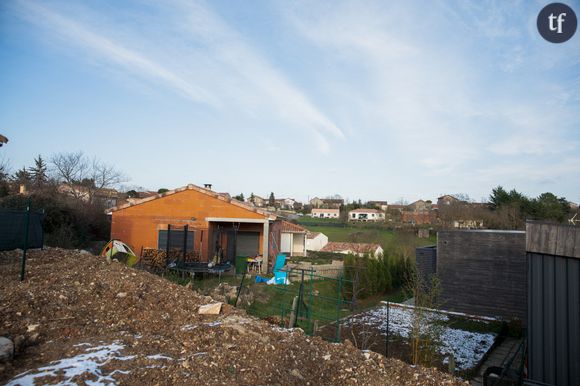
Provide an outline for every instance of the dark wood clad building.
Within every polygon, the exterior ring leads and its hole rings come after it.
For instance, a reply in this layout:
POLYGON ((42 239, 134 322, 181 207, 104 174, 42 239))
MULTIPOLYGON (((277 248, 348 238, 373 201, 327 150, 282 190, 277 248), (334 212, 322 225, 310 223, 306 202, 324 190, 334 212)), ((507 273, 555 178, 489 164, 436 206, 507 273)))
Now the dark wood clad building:
POLYGON ((454 311, 483 316, 500 317, 507 320, 516 318, 525 322, 527 318, 527 276, 525 238, 525 231, 464 230, 442 231, 438 232, 437 257, 437 273, 441 283, 441 296, 442 308, 454 311))

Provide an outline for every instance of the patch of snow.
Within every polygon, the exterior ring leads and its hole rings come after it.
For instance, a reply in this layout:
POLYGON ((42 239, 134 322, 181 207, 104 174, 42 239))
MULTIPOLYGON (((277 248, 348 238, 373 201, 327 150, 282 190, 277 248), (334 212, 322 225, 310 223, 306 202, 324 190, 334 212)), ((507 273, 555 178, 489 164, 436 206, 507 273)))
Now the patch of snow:
POLYGON ((162 359, 167 360, 173 360, 173 358, 162 354, 153 354, 155 355, 150 355, 145 358, 149 359, 158 360, 162 359))
POLYGON ((121 356, 120 351, 125 347, 117 342, 108 345, 104 345, 87 348, 85 353, 79 354, 73 357, 52 362, 47 366, 39 368, 35 370, 30 370, 18 375, 7 383, 7 385, 31 385, 36 384, 37 379, 49 376, 56 377, 62 376, 64 380, 56 385, 73 385, 72 379, 75 377, 85 373, 93 374, 98 380, 85 382, 90 385, 107 385, 116 383, 113 375, 117 373, 128 374, 117 369, 109 374, 104 374, 100 367, 111 360, 131 360, 135 356, 121 356))
POLYGON ((274 331, 288 333, 292 333, 294 329, 288 328, 277 326, 271 326, 271 329, 274 331))
MULTIPOLYGON (((473 332, 457 329, 447 326, 442 326, 440 338, 442 343, 438 350, 442 356, 452 353, 455 359, 458 369, 463 370, 472 368, 476 366, 483 356, 492 346, 496 338, 496 334, 490 333, 481 333, 473 332)), ((378 330, 382 335, 386 335, 387 325, 389 326, 389 333, 398 335, 403 338, 409 338, 413 321, 413 312, 412 308, 390 307, 389 314, 389 324, 387 324, 387 306, 376 308, 361 314, 353 316, 345 320, 345 325, 356 324, 361 325, 366 325, 378 330)), ((446 315, 439 313, 426 311, 425 317, 426 323, 441 322, 445 322, 449 320, 446 315)))

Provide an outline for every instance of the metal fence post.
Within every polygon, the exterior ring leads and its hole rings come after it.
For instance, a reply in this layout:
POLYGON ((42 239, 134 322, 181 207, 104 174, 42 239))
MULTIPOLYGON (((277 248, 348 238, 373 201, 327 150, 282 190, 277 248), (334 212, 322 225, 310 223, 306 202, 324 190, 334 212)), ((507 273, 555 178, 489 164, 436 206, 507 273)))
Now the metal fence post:
POLYGON ((304 300, 303 292, 304 290, 304 269, 301 269, 301 281, 299 289, 298 299, 298 303, 296 309, 296 317, 297 325, 300 317, 299 312, 300 314, 300 307, 302 302, 303 304, 304 300))
MULTIPOLYGON (((184 225, 184 233, 183 248, 183 252, 182 261, 185 262, 186 260, 187 243, 188 233, 188 224, 184 225)), ((221 278, 221 273, 220 275, 220 280, 221 278)))
POLYGON ((30 213, 31 205, 31 197, 29 197, 26 211, 25 228, 25 234, 23 248, 23 253, 21 263, 20 277, 20 281, 24 281, 25 271, 26 257, 28 244, 29 234, 30 213))
POLYGON ((343 277, 341 273, 339 273, 338 284, 337 293, 336 314, 336 342, 340 342, 340 312, 342 300, 341 301, 342 287, 342 281, 343 277))
POLYGON ((385 351, 385 356, 388 357, 389 357, 389 348, 390 328, 390 302, 387 302, 387 321, 386 332, 385 351))
POLYGON ((244 271, 243 274, 241 282, 237 292, 236 299, 234 305, 234 307, 237 307, 238 300, 243 287, 244 281, 246 275, 246 271, 244 271))
POLYGON ((166 265, 169 263, 170 241, 171 243, 171 224, 168 224, 167 230, 167 234, 166 253, 166 259, 165 263, 166 265))
POLYGON ((351 306, 352 312, 354 312, 356 308, 359 279, 359 270, 356 268, 354 268, 355 275, 353 279, 352 286, 352 302, 351 306))
POLYGON ((315 289, 314 284, 314 276, 313 278, 314 269, 310 267, 309 292, 309 300, 307 312, 308 324, 311 329, 311 334, 314 335, 315 333, 315 329, 313 323, 312 317, 313 303, 313 294, 315 289))

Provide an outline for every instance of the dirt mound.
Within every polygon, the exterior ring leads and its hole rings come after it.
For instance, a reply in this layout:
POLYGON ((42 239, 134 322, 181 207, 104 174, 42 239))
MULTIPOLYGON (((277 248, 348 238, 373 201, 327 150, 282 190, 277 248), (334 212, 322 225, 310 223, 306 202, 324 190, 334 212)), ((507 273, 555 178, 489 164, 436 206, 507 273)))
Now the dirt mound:
POLYGON ((0 285, 0 334, 13 340, 16 352, 13 362, 0 364, 0 382, 27 383, 35 381, 41 384, 67 380, 83 385, 85 380, 124 384, 281 384, 352 384, 377 385, 460 384, 459 380, 433 369, 413 368, 397 360, 385 358, 375 353, 364 353, 349 344, 330 344, 317 337, 307 337, 299 331, 283 330, 225 304, 218 316, 197 315, 198 307, 213 300, 157 276, 115 263, 107 263, 104 259, 85 253, 53 248, 29 253, 26 281, 20 283, 16 274, 3 275, 0 285))

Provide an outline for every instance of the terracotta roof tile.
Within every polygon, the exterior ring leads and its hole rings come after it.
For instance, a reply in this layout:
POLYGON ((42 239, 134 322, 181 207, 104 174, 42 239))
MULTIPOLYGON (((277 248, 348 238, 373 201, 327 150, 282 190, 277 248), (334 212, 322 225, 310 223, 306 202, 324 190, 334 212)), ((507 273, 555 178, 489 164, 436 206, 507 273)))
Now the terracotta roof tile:
POLYGON ((349 213, 385 213, 381 210, 368 208, 358 208, 360 209, 355 209, 350 211, 349 213))
POLYGON ((281 221, 282 225, 281 226, 281 232, 290 233, 305 233, 308 231, 307 230, 299 225, 286 221, 282 220, 284 221, 281 221))
POLYGON ((205 188, 202 188, 193 184, 188 184, 188 185, 144 198, 138 199, 131 203, 127 203, 111 208, 106 212, 110 213, 124 209, 133 206, 142 204, 154 200, 178 193, 187 190, 194 190, 199 192, 227 202, 231 204, 265 216, 271 219, 276 219, 276 215, 268 211, 254 207, 250 204, 233 199, 224 195, 205 188))

